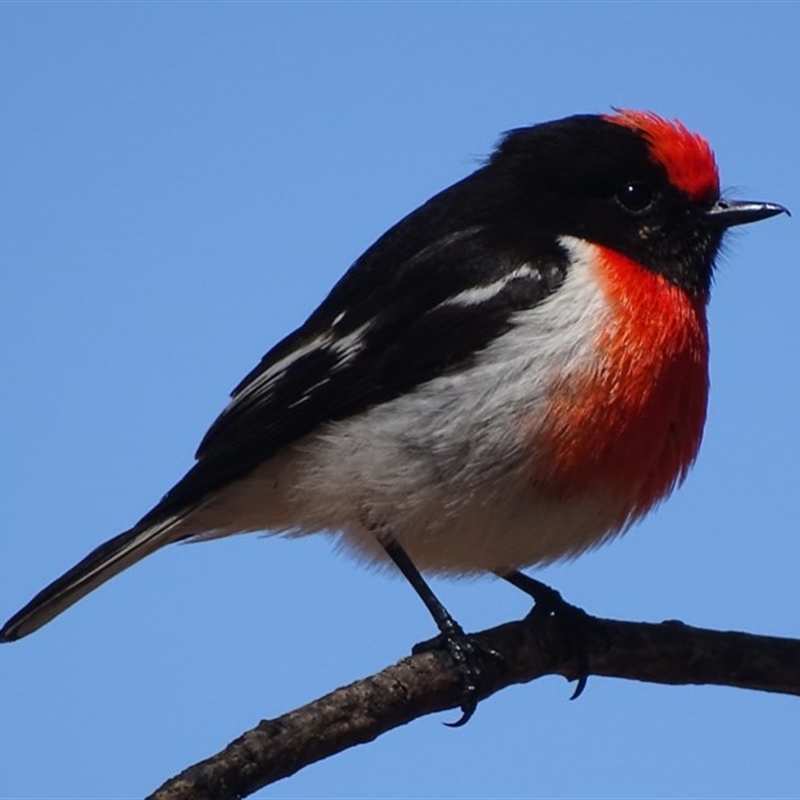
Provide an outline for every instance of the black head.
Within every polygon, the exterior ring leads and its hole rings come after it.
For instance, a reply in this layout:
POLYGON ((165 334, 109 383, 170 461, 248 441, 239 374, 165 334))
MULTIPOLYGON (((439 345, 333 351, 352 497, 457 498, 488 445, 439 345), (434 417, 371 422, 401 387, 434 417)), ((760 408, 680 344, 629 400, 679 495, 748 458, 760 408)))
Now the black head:
POLYGON ((475 174, 473 201, 485 207, 477 215, 491 217, 503 235, 523 242, 526 236, 570 234, 611 248, 662 274, 692 294, 707 294, 717 253, 726 227, 768 217, 786 210, 776 204, 721 202, 717 169, 712 150, 703 138, 687 130, 681 123, 667 121, 649 113, 625 111, 606 116, 582 115, 508 132, 484 169, 475 174))

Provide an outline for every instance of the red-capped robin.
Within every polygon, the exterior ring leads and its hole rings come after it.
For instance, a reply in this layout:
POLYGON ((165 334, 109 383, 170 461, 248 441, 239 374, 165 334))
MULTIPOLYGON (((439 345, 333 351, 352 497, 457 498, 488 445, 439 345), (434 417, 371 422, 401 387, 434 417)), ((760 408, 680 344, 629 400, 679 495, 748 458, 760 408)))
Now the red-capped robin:
POLYGON ((721 199, 716 161, 706 141, 680 124, 646 112, 618 111, 612 114, 577 116, 508 132, 483 167, 426 202, 379 238, 352 266, 303 325, 271 349, 235 389, 231 401, 202 440, 193 467, 136 525, 100 546, 41 592, 1 628, 0 641, 13 641, 34 631, 117 573, 168 543, 252 531, 311 533, 327 530, 369 561, 395 561, 426 602, 457 659, 463 660, 464 636, 418 572, 465 574, 491 571, 520 584, 519 568, 574 556, 623 532, 683 481, 698 452, 706 414, 708 383, 707 303, 713 268, 726 229, 786 211, 778 204, 721 199))

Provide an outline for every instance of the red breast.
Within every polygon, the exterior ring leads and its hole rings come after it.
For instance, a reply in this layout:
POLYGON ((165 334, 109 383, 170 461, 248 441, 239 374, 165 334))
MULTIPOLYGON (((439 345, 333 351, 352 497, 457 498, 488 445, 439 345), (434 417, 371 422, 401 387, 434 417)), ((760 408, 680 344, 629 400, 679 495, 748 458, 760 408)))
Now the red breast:
POLYGON ((548 417, 538 436, 537 451, 545 464, 537 463, 537 483, 547 493, 565 497, 595 489, 621 493, 626 511, 616 524, 621 526, 645 513, 684 479, 700 447, 708 397, 708 341, 704 298, 693 298, 666 278, 609 249, 596 247, 595 276, 610 311, 596 340, 596 356, 588 370, 553 381, 548 417))

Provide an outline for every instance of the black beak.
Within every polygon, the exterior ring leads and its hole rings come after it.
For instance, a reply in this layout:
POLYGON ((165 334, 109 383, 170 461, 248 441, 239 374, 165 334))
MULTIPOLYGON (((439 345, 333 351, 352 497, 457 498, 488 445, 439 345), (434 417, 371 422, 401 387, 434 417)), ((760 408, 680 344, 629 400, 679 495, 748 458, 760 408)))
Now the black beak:
POLYGON ((762 202, 718 200, 705 214, 707 222, 717 227, 726 228, 758 221, 783 213, 790 215, 788 209, 778 204, 762 202))

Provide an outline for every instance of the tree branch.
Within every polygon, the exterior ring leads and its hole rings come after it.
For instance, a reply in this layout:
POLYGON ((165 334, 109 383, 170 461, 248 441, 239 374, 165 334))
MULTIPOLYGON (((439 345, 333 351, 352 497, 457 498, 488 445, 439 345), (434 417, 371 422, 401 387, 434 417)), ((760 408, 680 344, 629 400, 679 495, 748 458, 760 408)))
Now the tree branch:
MULTIPOLYGON (((370 677, 351 684, 273 720, 264 720, 213 756, 190 767, 161 786, 148 800, 226 800, 245 796, 308 765, 353 746, 373 740, 385 732, 424 715, 459 707, 462 699, 461 676, 446 652, 438 651, 418 652, 370 677)), ((673 620, 658 624, 615 621, 584 615, 580 633, 589 674, 667 684, 713 684, 787 694, 800 695, 800 640, 694 628, 673 620)), ((572 681, 579 677, 577 663, 558 620, 533 613, 524 620, 495 627, 473 636, 482 647, 498 652, 503 659, 485 658, 481 696, 485 698, 509 685, 527 682, 545 675, 558 674, 572 681)))

